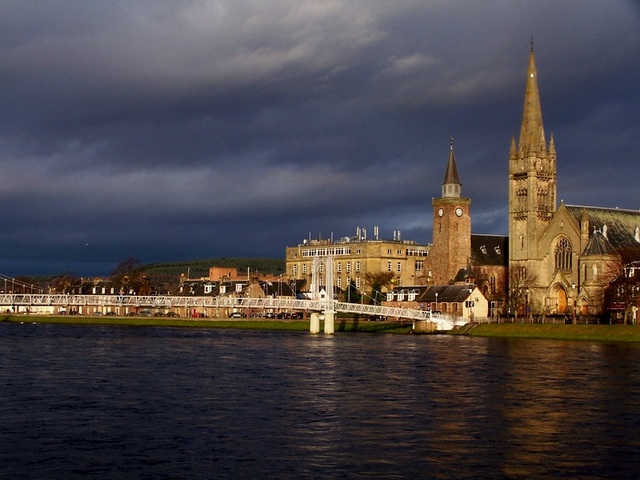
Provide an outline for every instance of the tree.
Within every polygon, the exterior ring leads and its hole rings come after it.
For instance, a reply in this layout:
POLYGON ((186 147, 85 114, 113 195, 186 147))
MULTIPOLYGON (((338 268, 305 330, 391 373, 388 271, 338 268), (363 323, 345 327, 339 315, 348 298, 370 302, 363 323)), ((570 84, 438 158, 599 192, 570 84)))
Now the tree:
POLYGON ((353 303, 360 303, 361 295, 358 290, 354 281, 351 280, 344 294, 346 302, 353 303))
POLYGON ((384 300, 384 296, 382 292, 382 288, 388 288, 391 284, 394 277, 393 272, 370 272, 365 274, 365 281, 371 288, 371 296, 373 304, 380 304, 384 300))
POLYGON ((605 292, 605 307, 611 312, 618 312, 619 314, 615 320, 619 320, 621 315, 624 324, 631 322, 637 322, 638 310, 640 310, 640 262, 631 262, 622 269, 615 279, 610 282, 605 292))
POLYGON ((111 274, 111 278, 115 285, 121 293, 126 294, 132 293, 136 295, 148 295, 151 291, 150 283, 143 264, 137 259, 131 256, 127 259, 119 263, 115 270, 111 274))
POLYGON ((66 293, 70 287, 78 282, 77 278, 71 274, 65 273, 53 279, 51 286, 55 292, 60 293, 66 293))
POLYGON ((513 312, 516 320, 520 311, 525 312, 529 301, 529 290, 534 288, 537 280, 536 276, 529 273, 524 263, 515 263, 510 265, 508 277, 509 279, 509 288, 508 307, 510 312, 513 312))

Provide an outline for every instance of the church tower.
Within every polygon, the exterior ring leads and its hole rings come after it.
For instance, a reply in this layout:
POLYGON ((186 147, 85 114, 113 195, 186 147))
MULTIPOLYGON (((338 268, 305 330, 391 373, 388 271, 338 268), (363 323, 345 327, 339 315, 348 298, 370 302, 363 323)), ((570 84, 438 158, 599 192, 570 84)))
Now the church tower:
POLYGON ((432 273, 432 279, 435 284, 448 284, 452 282, 459 270, 467 266, 471 253, 471 236, 470 199, 461 197, 461 185, 457 167, 453 145, 453 140, 451 138, 449 155, 442 187, 442 197, 433 199, 433 246, 430 253, 432 273))
POLYGON ((532 45, 530 52, 522 122, 518 145, 512 137, 509 158, 509 265, 516 263, 521 267, 526 267, 529 274, 536 275, 535 264, 541 255, 538 251, 539 241, 551 221, 556 210, 556 154, 553 136, 547 147, 543 125, 534 54, 532 45))

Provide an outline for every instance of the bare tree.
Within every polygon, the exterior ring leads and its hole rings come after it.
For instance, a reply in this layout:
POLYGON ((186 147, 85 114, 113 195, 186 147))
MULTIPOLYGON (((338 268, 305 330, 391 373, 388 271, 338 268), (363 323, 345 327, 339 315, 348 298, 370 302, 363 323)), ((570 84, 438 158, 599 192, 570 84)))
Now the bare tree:
POLYGON ((127 259, 119 263, 115 270, 111 274, 111 278, 115 285, 122 293, 126 294, 133 293, 137 295, 146 295, 150 293, 151 289, 149 279, 146 273, 144 265, 137 259, 131 256, 127 259))
POLYGON ((514 263, 509 266, 508 281, 508 307, 510 312, 513 312, 516 320, 520 311, 524 312, 527 307, 529 290, 534 288, 537 281, 537 277, 529 272, 524 263, 514 263))
POLYGON ((640 262, 631 262, 624 267, 619 269, 619 274, 609 284, 605 292, 605 305, 608 310, 613 312, 617 311, 622 312, 623 318, 623 323, 626 324, 628 319, 634 320, 640 307, 640 262))
POLYGON ((78 282, 78 279, 74 276, 68 273, 65 273, 53 279, 51 286, 55 292, 62 293, 66 293, 71 286, 78 282))

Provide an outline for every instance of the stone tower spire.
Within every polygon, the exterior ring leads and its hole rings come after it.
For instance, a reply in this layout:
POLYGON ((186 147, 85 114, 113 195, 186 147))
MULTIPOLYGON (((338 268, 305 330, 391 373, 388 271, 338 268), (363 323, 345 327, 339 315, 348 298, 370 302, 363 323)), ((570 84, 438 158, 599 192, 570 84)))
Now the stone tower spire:
POLYGON ((529 56, 523 113, 519 140, 517 146, 513 137, 511 141, 509 157, 509 255, 510 269, 517 263, 518 268, 526 267, 533 275, 535 262, 540 259, 539 243, 556 210, 556 152, 553 136, 547 147, 543 123, 534 52, 532 47, 529 56))
POLYGON ((442 183, 442 198, 460 198, 461 194, 461 184, 456 163, 453 145, 453 137, 450 140, 450 148, 448 161, 443 182, 442 183))
POLYGON ((448 159, 442 186, 442 197, 432 199, 433 209, 433 235, 432 248, 429 260, 424 263, 430 273, 430 281, 437 285, 450 284, 459 270, 464 269, 471 254, 471 222, 470 209, 471 199, 461 197, 461 186, 453 146, 453 139, 451 139, 448 159))
POLYGON ((526 154, 530 152, 540 152, 546 150, 546 145, 538 86, 534 53, 532 47, 530 52, 524 105, 522 122, 519 141, 519 148, 526 154))

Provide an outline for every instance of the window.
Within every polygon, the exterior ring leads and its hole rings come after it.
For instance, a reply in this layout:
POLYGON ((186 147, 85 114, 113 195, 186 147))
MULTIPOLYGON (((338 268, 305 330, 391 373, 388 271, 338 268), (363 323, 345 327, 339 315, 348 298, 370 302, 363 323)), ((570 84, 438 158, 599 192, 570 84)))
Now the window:
POLYGON ((392 271, 392 266, 391 262, 388 262, 387 265, 387 271, 390 272, 392 271))
POLYGON ((495 293, 496 291, 496 279, 495 275, 491 275, 490 280, 490 289, 491 293, 495 293))
POLYGON ((561 237, 556 246, 554 254, 555 258, 555 271, 572 271, 572 249, 571 242, 565 237, 561 237))
POLYGON ((360 263, 358 260, 356 263, 356 272, 360 272, 360 263))
POLYGON ((424 268, 424 261, 420 260, 419 260, 415 262, 415 271, 418 272, 423 272, 424 268))
POLYGON ((351 271, 351 262, 347 262, 346 267, 347 274, 348 273, 352 272, 351 271))
POLYGON ((358 288, 359 290, 360 286, 360 277, 356 277, 356 288, 358 288))
POLYGON ((401 264, 402 266, 401 262, 397 262, 397 271, 400 272, 401 272, 401 264))

